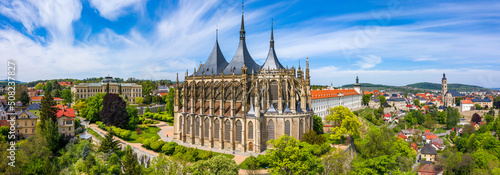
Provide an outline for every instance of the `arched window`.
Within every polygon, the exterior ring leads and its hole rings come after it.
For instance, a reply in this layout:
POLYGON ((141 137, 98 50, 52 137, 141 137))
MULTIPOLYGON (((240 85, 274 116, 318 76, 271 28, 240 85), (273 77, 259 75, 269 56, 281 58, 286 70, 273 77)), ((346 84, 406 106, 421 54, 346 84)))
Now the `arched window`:
POLYGON ((226 120, 225 123, 225 127, 224 125, 225 129, 225 134, 224 132, 225 136, 225 139, 223 139, 227 142, 230 142, 230 133, 231 125, 229 120, 226 120))
POLYGON ((204 137, 207 138, 209 137, 209 130, 210 126, 209 123, 209 119, 207 119, 209 118, 205 119, 204 128, 205 134, 204 132, 204 137))
POLYGON ((196 132, 196 136, 199 137, 200 133, 200 118, 198 118, 200 117, 196 118, 195 126, 196 132))
POLYGON ((250 121, 248 124, 248 139, 253 139, 253 123, 250 121))
POLYGON ((299 123, 299 140, 301 140, 303 135, 303 131, 304 133, 303 128, 303 120, 301 119, 299 123))
POLYGON ((236 129, 235 137, 236 135, 236 141, 241 143, 242 139, 242 133, 241 135, 242 129, 242 125, 240 121, 241 120, 238 120, 235 125, 236 126, 235 130, 236 129))
POLYGON ((269 120, 268 123, 268 130, 267 128, 268 136, 268 140, 270 140, 274 139, 274 122, 271 120, 269 120))
POLYGON ((187 117, 187 134, 190 134, 191 126, 190 127, 191 123, 191 117, 187 117))
POLYGON ((219 138, 220 128, 220 123, 218 119, 216 119, 214 123, 215 123, 214 126, 214 138, 217 139, 219 138))
POLYGON ((183 117, 181 115, 180 120, 180 127, 179 128, 181 132, 184 126, 183 123, 184 125, 183 121, 183 117))
POLYGON ((286 121, 285 122, 285 134, 289 136, 290 136, 290 121, 288 120, 286 121))

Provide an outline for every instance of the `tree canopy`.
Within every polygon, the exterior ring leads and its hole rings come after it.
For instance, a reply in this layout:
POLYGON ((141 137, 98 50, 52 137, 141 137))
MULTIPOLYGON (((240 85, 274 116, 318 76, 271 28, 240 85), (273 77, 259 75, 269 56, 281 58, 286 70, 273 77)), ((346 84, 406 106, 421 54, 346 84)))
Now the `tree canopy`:
POLYGON ((334 126, 335 127, 331 130, 335 133, 331 135, 333 139, 338 140, 343 136, 341 135, 348 134, 354 136, 360 135, 359 134, 359 130, 358 130, 361 125, 361 124, 358 120, 357 116, 353 113, 346 107, 342 106, 338 106, 331 109, 330 108, 330 113, 325 117, 327 122, 332 122, 334 126))
POLYGON ((104 96, 103 103, 102 101, 103 106, 100 112, 99 111, 99 115, 101 118, 103 123, 109 126, 126 127, 128 123, 128 117, 126 106, 126 102, 117 94, 109 93, 104 96))
POLYGON ((100 112, 103 106, 103 99, 105 95, 105 93, 98 93, 94 96, 90 97, 86 99, 86 104, 80 112, 81 112, 81 116, 87 119, 92 122, 98 121, 101 120, 99 116, 99 110, 100 112))

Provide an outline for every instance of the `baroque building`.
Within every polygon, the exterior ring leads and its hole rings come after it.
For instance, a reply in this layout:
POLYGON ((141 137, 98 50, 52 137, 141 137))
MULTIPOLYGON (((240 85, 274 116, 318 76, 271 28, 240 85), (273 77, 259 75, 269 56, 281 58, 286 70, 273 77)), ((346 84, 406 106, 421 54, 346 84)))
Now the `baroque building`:
POLYGON ((80 83, 75 85, 71 88, 71 92, 75 94, 75 101, 81 99, 85 99, 94 96, 98 93, 106 93, 106 87, 109 83, 109 93, 119 94, 121 90, 121 93, 124 99, 128 99, 128 102, 135 103, 135 97, 142 97, 142 86, 135 83, 118 83, 113 77, 107 76, 99 83, 80 83))
POLYGON ((186 71, 184 83, 175 87, 174 112, 174 139, 196 145, 229 150, 261 152, 273 146, 266 144, 268 140, 275 139, 284 134, 290 135, 297 139, 301 139, 304 133, 312 129, 313 121, 313 113, 310 108, 311 102, 311 93, 308 60, 304 72, 299 65, 298 69, 294 68, 283 67, 276 55, 274 47, 273 30, 271 29, 270 47, 266 61, 262 66, 257 64, 252 58, 246 47, 245 38, 244 17, 242 12, 239 46, 232 60, 228 63, 225 59, 219 47, 218 40, 216 39, 214 48, 205 63, 200 65, 191 75, 186 71))

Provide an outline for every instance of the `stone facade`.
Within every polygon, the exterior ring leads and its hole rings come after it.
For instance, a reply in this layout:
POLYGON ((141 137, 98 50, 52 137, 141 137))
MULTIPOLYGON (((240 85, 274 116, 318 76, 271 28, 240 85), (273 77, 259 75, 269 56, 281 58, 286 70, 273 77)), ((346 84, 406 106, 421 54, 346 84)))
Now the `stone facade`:
POLYGON ((228 64, 221 52, 217 41, 210 57, 191 75, 187 72, 183 84, 176 86, 174 104, 174 139, 192 144, 244 152, 251 151, 259 153, 273 146, 266 144, 268 140, 278 138, 285 133, 299 140, 305 132, 312 129, 313 113, 310 109, 311 101, 311 93, 308 60, 305 72, 305 77, 301 68, 284 68, 279 62, 275 54, 273 36, 271 32, 271 45, 268 57, 263 66, 257 65, 250 56, 245 43, 245 33, 242 14, 242 21, 240 33, 240 44, 232 61, 228 64))
POLYGON ((117 83, 113 78, 108 76, 99 83, 80 83, 72 87, 71 90, 75 95, 75 101, 81 99, 85 99, 94 96, 98 93, 106 93, 106 87, 109 82, 109 93, 119 94, 120 87, 121 85, 121 89, 123 98, 127 97, 128 101, 131 103, 135 103, 135 97, 142 97, 142 86, 135 83, 117 83))

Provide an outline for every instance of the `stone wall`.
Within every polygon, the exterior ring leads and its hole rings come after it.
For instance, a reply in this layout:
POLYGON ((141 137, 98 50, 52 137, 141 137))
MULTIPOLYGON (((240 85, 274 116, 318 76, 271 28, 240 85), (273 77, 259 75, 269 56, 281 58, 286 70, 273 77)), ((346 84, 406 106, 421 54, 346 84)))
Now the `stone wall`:
POLYGON ((137 107, 138 111, 138 115, 142 115, 144 114, 147 107, 149 107, 150 111, 154 113, 156 113, 158 108, 162 108, 162 111, 165 111, 165 105, 157 105, 155 106, 139 106, 137 107))

